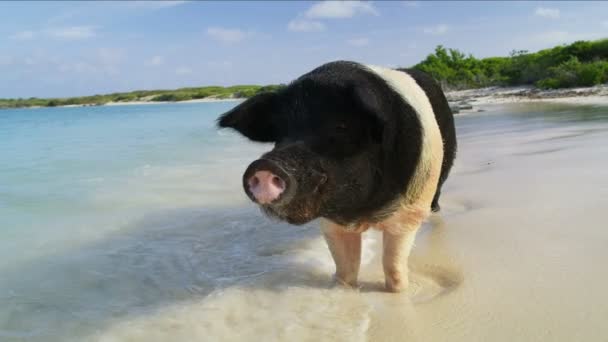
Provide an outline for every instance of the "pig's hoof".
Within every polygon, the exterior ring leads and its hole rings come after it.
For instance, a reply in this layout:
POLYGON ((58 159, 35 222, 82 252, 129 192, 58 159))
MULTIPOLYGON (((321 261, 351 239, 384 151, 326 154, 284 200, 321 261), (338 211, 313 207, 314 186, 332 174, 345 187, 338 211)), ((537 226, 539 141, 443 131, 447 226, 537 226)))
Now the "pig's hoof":
POLYGON ((406 279, 405 281, 401 280, 397 281, 393 280, 388 280, 388 278, 385 282, 385 287, 386 291, 394 293, 397 293, 402 292, 406 290, 408 286, 408 282, 406 279))
POLYGON ((348 281, 341 279, 341 278, 334 275, 333 280, 333 286, 338 288, 349 289, 355 289, 355 290, 359 289, 359 287, 356 280, 352 280, 348 281))

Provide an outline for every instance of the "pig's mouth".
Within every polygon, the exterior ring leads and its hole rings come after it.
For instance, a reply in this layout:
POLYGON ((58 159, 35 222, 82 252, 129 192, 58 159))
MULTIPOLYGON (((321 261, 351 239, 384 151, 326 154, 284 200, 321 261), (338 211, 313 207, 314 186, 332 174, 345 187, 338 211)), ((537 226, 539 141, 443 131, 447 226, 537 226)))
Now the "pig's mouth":
POLYGON ((316 187, 313 191, 301 192, 292 197, 286 201, 280 201, 267 204, 260 204, 261 209, 267 216, 284 221, 294 225, 303 225, 319 217, 320 217, 323 200, 322 191, 321 187, 316 187))
MULTIPOLYGON (((261 210, 269 217, 283 221, 293 225, 303 225, 317 218, 318 216, 318 207, 309 204, 312 203, 301 203, 298 205, 294 205, 293 202, 288 205, 260 205, 261 210)), ((295 202, 300 202, 296 200, 295 202)))

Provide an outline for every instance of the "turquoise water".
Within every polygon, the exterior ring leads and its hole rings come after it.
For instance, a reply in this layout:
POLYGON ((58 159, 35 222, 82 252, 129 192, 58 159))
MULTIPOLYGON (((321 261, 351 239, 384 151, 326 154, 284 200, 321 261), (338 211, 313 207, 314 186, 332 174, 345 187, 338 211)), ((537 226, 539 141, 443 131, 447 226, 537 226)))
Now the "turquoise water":
MULTIPOLYGON (((205 324, 218 323, 215 312, 224 305, 246 311, 249 297, 223 297, 222 289, 249 287, 266 291, 280 285, 278 293, 294 286, 324 287, 329 283, 333 266, 326 247, 315 226, 293 227, 265 219, 241 192, 241 175, 247 165, 271 146, 249 143, 235 133, 216 130, 214 122, 218 115, 234 106, 234 102, 6 110, 0 111, 0 341, 122 340, 123 330, 132 330, 133 340, 151 341, 161 329, 171 337, 174 326, 182 324, 180 330, 206 336, 205 324), (137 331, 138 322, 197 302, 208 303, 202 309, 196 308, 184 316, 197 320, 175 323, 170 316, 158 320, 164 326, 157 331, 137 331)), ((469 142, 494 134, 515 134, 579 126, 589 130, 607 118, 605 107, 540 106, 520 105, 456 118, 459 138, 469 142)), ((321 311, 306 316, 323 318, 323 297, 319 303, 304 301, 321 311)), ((227 313, 221 322, 230 328, 232 314, 227 313)), ((228 333, 215 331, 217 340, 228 333)), ((286 325, 298 320, 286 318, 286 325)), ((346 330, 353 328, 344 321, 346 330)))
POLYGON ((216 156, 225 155, 224 162, 246 145, 236 147, 239 137, 216 131, 214 121, 218 114, 234 106, 234 102, 223 103, 132 106, 0 110, 0 214, 2 226, 0 250, 5 251, 0 261, 0 267, 30 253, 22 250, 25 241, 33 253, 44 253, 46 249, 54 249, 53 243, 77 242, 119 228, 116 223, 155 208, 166 207, 182 207, 188 203, 209 203, 214 196, 219 203, 224 196, 214 193, 222 182, 233 180, 222 176, 232 172, 215 172, 219 162, 216 156), (93 227, 107 220, 110 227, 93 227))

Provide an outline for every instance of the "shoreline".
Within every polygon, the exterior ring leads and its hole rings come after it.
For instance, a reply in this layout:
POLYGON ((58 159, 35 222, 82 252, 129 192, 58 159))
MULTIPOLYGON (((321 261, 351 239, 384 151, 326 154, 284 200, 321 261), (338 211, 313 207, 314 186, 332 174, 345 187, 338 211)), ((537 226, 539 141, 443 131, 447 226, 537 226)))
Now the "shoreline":
MULTIPOLYGON (((183 103, 203 103, 226 102, 236 102, 245 100, 247 98, 230 98, 224 99, 206 98, 201 99, 196 99, 181 101, 141 101, 119 102, 109 102, 99 106, 111 106, 134 105, 148 105, 160 104, 183 103)), ((88 106, 86 105, 79 105, 82 106, 88 106)))
POLYGON ((247 99, 245 98, 228 98, 224 99, 210 98, 205 98, 201 99, 196 99, 180 101, 142 101, 116 102, 109 102, 102 104, 75 104, 69 105, 47 106, 30 106, 26 107, 4 108, 0 108, 0 110, 28 109, 53 108, 67 108, 90 107, 118 106, 145 105, 175 104, 178 103, 205 103, 228 102, 237 102, 242 101, 247 99))
POLYGON ((499 104, 546 102, 573 104, 602 105, 608 105, 608 84, 591 87, 575 88, 569 88, 550 90, 544 90, 529 86, 505 87, 493 87, 452 91, 445 92, 446 96, 454 114, 471 112, 484 111, 485 109, 478 107, 488 105, 499 104))

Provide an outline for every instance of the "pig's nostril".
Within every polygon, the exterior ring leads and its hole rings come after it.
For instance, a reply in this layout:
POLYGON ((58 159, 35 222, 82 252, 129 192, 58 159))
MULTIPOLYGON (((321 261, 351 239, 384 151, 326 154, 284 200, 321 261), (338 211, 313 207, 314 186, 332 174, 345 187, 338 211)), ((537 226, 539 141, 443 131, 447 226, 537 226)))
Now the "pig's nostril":
POLYGON ((260 182, 259 178, 258 177, 254 175, 249 179, 248 184, 250 188, 254 188, 258 186, 260 182))
POLYGON ((286 189, 285 188, 285 183, 282 179, 277 176, 273 176, 271 180, 273 184, 274 185, 278 188, 282 190, 286 189))

